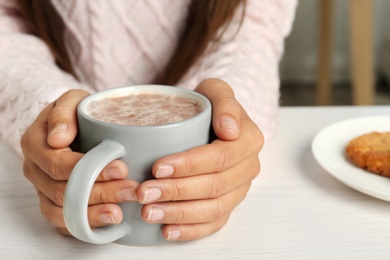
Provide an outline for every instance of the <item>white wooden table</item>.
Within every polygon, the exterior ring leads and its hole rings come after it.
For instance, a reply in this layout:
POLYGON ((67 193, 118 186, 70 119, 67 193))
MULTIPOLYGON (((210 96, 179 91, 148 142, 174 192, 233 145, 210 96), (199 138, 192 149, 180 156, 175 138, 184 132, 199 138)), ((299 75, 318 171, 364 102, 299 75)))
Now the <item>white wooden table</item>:
POLYGON ((0 259, 238 259, 390 259, 390 203, 360 193, 344 185, 324 171, 311 154, 311 142, 316 133, 329 124, 352 117, 372 115, 390 115, 390 105, 381 107, 336 107, 316 108, 312 107, 290 108, 280 108, 277 133, 261 154, 262 172, 255 181, 245 201, 237 207, 226 226, 219 232, 209 237, 197 241, 171 244, 166 246, 141 248, 124 246, 113 243, 106 245, 92 245, 59 235, 40 214, 37 196, 33 187, 23 176, 21 160, 12 150, 0 141, 0 259))

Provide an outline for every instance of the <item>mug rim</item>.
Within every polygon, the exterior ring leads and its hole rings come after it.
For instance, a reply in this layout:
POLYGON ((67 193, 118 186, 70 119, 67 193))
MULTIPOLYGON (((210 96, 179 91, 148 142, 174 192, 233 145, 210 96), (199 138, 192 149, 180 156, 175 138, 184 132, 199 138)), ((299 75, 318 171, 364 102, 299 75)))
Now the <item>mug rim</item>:
POLYGON ((203 95, 195 91, 173 86, 154 84, 142 84, 140 85, 129 85, 123 86, 107 89, 93 93, 84 98, 77 106, 77 115, 81 116, 85 119, 93 122, 96 124, 113 127, 134 128, 161 128, 172 127, 183 124, 185 122, 196 120, 204 117, 211 113, 211 104, 209 100, 203 95), (90 116, 85 110, 87 105, 92 101, 97 99, 106 97, 110 93, 115 94, 119 94, 116 96, 121 96, 132 93, 143 92, 135 89, 143 88, 146 93, 154 93, 171 94, 178 95, 181 97, 189 98, 195 101, 201 106, 202 110, 200 113, 194 116, 180 121, 163 124, 155 125, 126 125, 106 122, 102 121, 90 116), (200 100, 203 104, 199 103, 200 100), (161 92, 162 89, 166 89, 161 92), (127 91, 122 91, 125 89, 127 91))

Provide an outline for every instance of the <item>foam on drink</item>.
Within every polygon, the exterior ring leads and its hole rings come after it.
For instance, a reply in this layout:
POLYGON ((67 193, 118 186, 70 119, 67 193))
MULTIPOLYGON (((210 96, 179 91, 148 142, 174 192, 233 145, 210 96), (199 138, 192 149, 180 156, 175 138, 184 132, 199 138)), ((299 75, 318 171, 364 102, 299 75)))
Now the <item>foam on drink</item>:
POLYGON ((91 117, 104 122, 115 124, 137 126, 149 126, 167 124, 181 121, 195 116, 201 112, 202 110, 198 103, 190 99, 172 95, 145 93, 134 93, 121 96, 108 97, 98 100, 91 101, 87 107, 87 112, 91 117))

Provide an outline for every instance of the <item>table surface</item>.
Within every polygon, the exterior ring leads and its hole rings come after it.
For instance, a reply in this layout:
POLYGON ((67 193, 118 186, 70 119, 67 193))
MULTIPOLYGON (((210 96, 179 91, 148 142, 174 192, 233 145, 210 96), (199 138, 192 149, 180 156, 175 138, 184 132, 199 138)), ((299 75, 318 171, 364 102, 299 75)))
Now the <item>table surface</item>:
POLYGON ((22 175, 22 160, 8 147, 0 141, 0 259, 135 259, 328 259, 385 259, 390 257, 390 203, 365 195, 346 186, 327 173, 315 160, 311 151, 311 143, 314 136, 323 128, 333 123, 354 117, 390 114, 390 106, 373 106, 371 107, 284 107, 280 109, 276 134, 261 153, 262 170, 260 176, 255 180, 245 201, 236 208, 226 226, 219 232, 206 238, 195 241, 178 243, 156 247, 130 247, 113 243, 106 245, 93 245, 59 235, 40 214, 39 204, 34 188, 22 175))

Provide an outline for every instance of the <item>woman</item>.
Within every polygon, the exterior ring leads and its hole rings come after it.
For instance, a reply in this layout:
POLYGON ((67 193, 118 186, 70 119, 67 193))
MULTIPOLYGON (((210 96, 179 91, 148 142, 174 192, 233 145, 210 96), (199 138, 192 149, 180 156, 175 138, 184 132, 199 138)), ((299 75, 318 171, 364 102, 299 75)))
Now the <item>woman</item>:
POLYGON ((260 168, 258 154, 263 144, 263 135, 268 139, 274 127, 278 101, 278 62, 283 52, 283 40, 291 28, 296 0, 234 0, 190 1, 180 0, 158 1, 111 1, 107 0, 91 1, 25 1, 0 0, 0 121, 2 138, 24 156, 24 175, 34 184, 39 197, 42 214, 61 234, 69 234, 64 224, 62 212, 63 195, 70 172, 82 155, 73 150, 77 129, 75 110, 80 100, 92 92, 117 86, 152 83, 169 84, 198 91, 209 98, 213 106, 213 128, 216 138, 211 144, 160 159, 152 166, 155 179, 140 184, 125 178, 128 173, 125 165, 119 160, 113 162, 104 169, 92 191, 88 213, 90 226, 97 227, 121 222, 122 213, 116 202, 137 200, 144 205, 142 215, 146 222, 164 224, 163 234, 166 239, 174 241, 193 240, 212 234, 224 226, 233 210, 246 196, 252 180, 258 175, 260 168))

